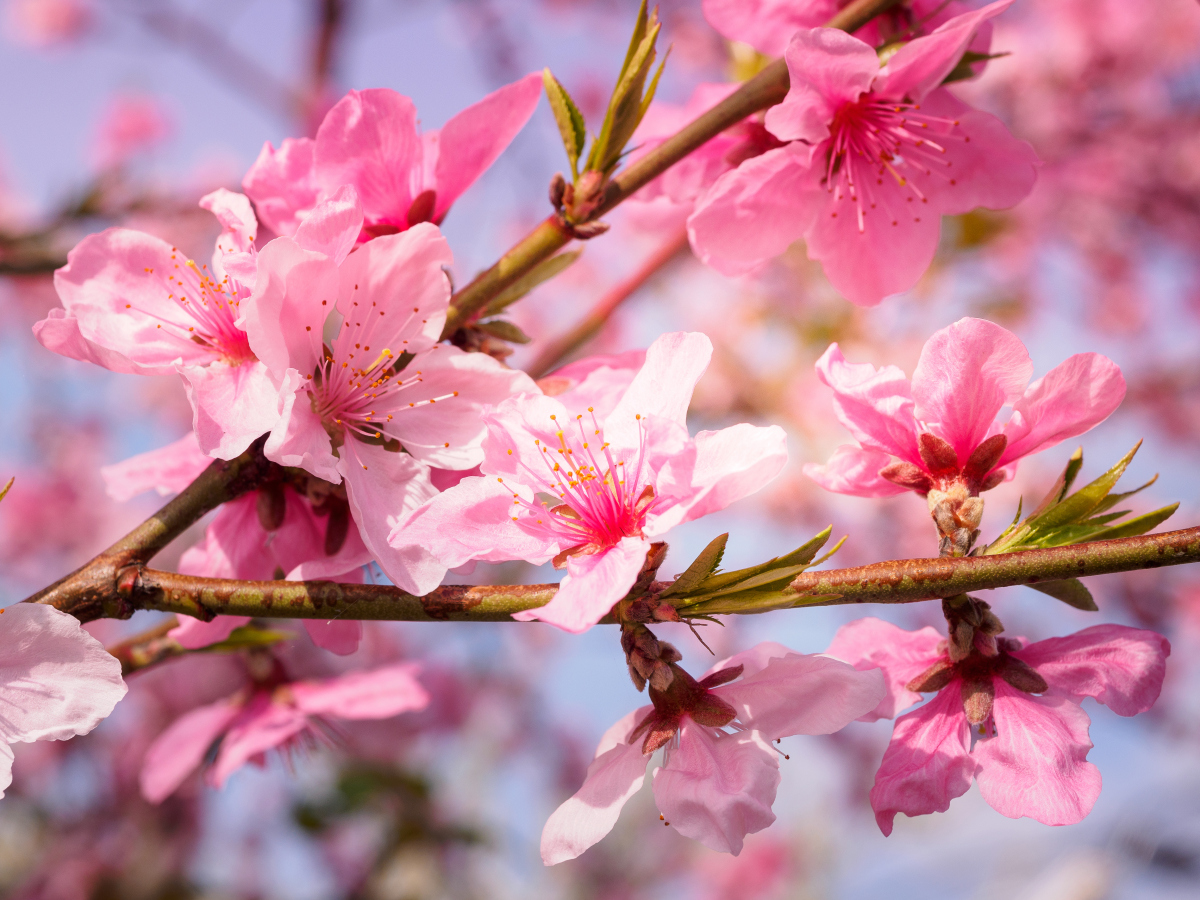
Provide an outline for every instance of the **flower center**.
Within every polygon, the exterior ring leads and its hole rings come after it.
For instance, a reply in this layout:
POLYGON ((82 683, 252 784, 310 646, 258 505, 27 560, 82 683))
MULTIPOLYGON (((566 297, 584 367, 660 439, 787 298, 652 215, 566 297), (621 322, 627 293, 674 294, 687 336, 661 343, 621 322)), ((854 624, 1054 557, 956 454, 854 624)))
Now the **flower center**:
MULTIPOLYGON (((826 187, 838 200, 849 199, 854 204, 859 232, 864 233, 867 213, 876 209, 885 180, 890 179, 907 194, 906 203, 927 203, 927 196, 915 182, 932 177, 944 178, 950 186, 957 183, 950 175, 951 161, 946 158, 946 143, 951 140, 969 141, 969 137, 955 132, 959 120, 922 114, 919 104, 878 99, 869 94, 856 101, 845 104, 834 116, 828 150, 826 187)), ((900 214, 898 209, 888 207, 886 213, 892 226, 898 226, 900 214)), ((920 216, 914 213, 913 220, 919 222, 920 216)))
MULTIPOLYGON (((168 321, 148 310, 138 310, 151 317, 161 319, 158 328, 165 327, 180 336, 209 349, 221 360, 234 367, 256 358, 249 346, 246 334, 234 324, 239 315, 238 306, 244 292, 241 286, 226 275, 219 282, 209 274, 207 266, 199 266, 189 258, 181 265, 176 262, 173 272, 166 276, 168 298, 188 314, 194 324, 186 325, 168 321)), ((172 260, 177 259, 178 252, 173 247, 172 260)), ((148 268, 147 273, 153 276, 153 270, 148 268)))

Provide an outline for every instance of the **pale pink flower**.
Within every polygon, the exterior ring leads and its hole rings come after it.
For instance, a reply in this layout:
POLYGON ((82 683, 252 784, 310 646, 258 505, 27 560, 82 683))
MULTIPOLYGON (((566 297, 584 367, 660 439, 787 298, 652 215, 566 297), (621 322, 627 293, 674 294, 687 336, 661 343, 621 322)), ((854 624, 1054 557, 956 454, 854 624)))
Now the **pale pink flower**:
POLYGON ((414 663, 399 663, 324 680, 289 681, 277 662, 271 661, 271 672, 228 699, 190 711, 171 724, 147 750, 140 777, 142 794, 151 802, 158 803, 175 791, 192 771, 201 766, 215 749, 215 756, 204 777, 209 786, 220 787, 233 772, 248 762, 265 766, 265 753, 276 748, 287 751, 321 736, 337 736, 335 720, 383 719, 425 708, 430 698, 416 677, 420 667, 414 663))
POLYGON ((984 799, 1001 814, 1013 818, 1027 816, 1049 825, 1074 824, 1087 815, 1101 791, 1101 774, 1085 757, 1092 746, 1088 734, 1090 720, 1079 704, 1089 696, 1125 717, 1149 710, 1160 694, 1170 645, 1160 634, 1118 625, 1097 625, 1070 635, 1022 646, 1024 641, 1000 638, 995 656, 976 651, 958 663, 950 662, 943 637, 931 628, 909 633, 879 619, 867 618, 841 628, 827 652, 862 669, 882 668, 889 695, 868 717, 891 717, 922 698, 917 691, 938 692, 927 704, 899 717, 870 794, 879 827, 887 836, 899 811, 911 816, 943 811, 976 780, 984 799), (979 727, 983 737, 972 747, 972 725, 979 727))
POLYGON ((234 458, 279 420, 279 387, 266 367, 257 360, 238 321, 241 302, 249 296, 254 277, 253 250, 257 224, 247 197, 221 189, 202 198, 201 205, 215 214, 224 228, 216 246, 211 270, 184 257, 175 247, 151 235, 118 227, 88 236, 68 254, 68 264, 55 272, 55 286, 63 305, 34 326, 34 334, 43 345, 57 353, 125 373, 182 375, 194 413, 193 425, 203 451, 220 458, 234 458))
POLYGON ((0 610, 0 645, 3 649, 0 677, 0 798, 11 783, 14 756, 9 744, 45 740, 66 740, 89 732, 110 714, 126 692, 119 661, 105 650, 101 643, 81 628, 79 620, 48 605, 19 603, 0 610))
POLYGON ((335 485, 345 481, 346 497, 365 544, 387 575, 403 589, 424 595, 438 585, 446 570, 423 548, 393 549, 385 538, 401 516, 435 494, 429 468, 469 469, 483 460, 481 409, 520 391, 537 390, 530 378, 481 353, 469 353, 438 343, 448 308, 451 286, 444 270, 452 264, 451 250, 435 225, 422 222, 402 233, 380 237, 349 253, 362 227, 362 212, 351 186, 344 187, 334 200, 320 204, 303 222, 296 238, 282 237, 269 242, 258 255, 258 277, 254 293, 241 304, 249 344, 282 389, 282 414, 264 446, 265 456, 281 465, 300 468, 335 485), (299 239, 318 224, 329 252, 321 252, 299 239))
POLYGON ((243 189, 254 201, 264 223, 280 235, 292 235, 317 202, 347 183, 356 187, 365 213, 361 240, 402 231, 422 221, 440 224, 454 201, 494 162, 532 115, 542 90, 541 73, 533 73, 496 91, 451 118, 441 129, 421 133, 412 99, 389 89, 351 91, 327 113, 314 139, 285 139, 277 151, 268 142, 243 180, 243 189))
POLYGON ((94 20, 94 10, 92 0, 6 0, 5 13, 8 34, 17 40, 32 47, 45 48, 67 43, 79 38, 88 30, 94 20))
POLYGON ((1020 459, 1090 430, 1108 417, 1123 400, 1126 385, 1119 368, 1106 357, 1093 353, 1075 354, 1030 385, 1033 364, 1022 342, 1008 330, 983 319, 965 318, 935 333, 924 345, 911 381, 897 367, 847 363, 836 343, 831 345, 815 366, 820 380, 834 390, 835 415, 860 443, 840 447, 825 466, 805 465, 804 472, 828 491, 880 498, 913 490, 922 494, 961 482, 973 496, 1002 482, 1020 459), (1003 424, 997 417, 1006 405, 1012 414, 1003 424))
POLYGON ((749 272, 803 236, 810 258, 820 261, 831 284, 856 305, 870 305, 913 286, 931 262, 939 240, 941 215, 964 213, 981 206, 994 209, 1010 207, 1029 194, 1035 180, 1037 159, 1030 145, 1011 136, 999 119, 968 107, 939 85, 960 60, 982 22, 1006 8, 1012 0, 1003 0, 949 21, 928 36, 909 41, 882 65, 874 47, 837 29, 819 28, 797 32, 786 51, 791 86, 785 101, 766 112, 766 129, 786 144, 747 161, 720 178, 700 202, 688 223, 693 249, 707 263, 727 275, 749 272))
POLYGON ((92 153, 98 167, 105 169, 122 167, 133 157, 164 141, 172 131, 171 122, 160 102, 151 96, 140 94, 118 94, 109 102, 96 129, 92 153))
POLYGON ((826 656, 798 654, 777 643, 765 642, 718 663, 698 681, 672 664, 673 680, 666 692, 649 689, 653 705, 639 708, 616 723, 603 735, 581 789, 550 816, 542 835, 541 854, 547 866, 575 858, 606 835, 615 824, 624 805, 642 785, 650 755, 666 746, 663 764, 653 774, 653 789, 657 806, 667 822, 678 831, 714 850, 739 854, 746 834, 763 830, 775 820, 771 808, 780 779, 778 755, 770 743, 794 734, 831 734, 876 706, 883 694, 882 678, 875 672, 861 672, 826 656))
POLYGON ((703 334, 672 333, 658 338, 647 351, 645 363, 607 416, 585 407, 568 407, 554 398, 535 393, 512 398, 485 412, 482 476, 469 478, 424 504, 394 530, 390 539, 397 548, 425 547, 449 569, 473 560, 495 562, 520 558, 539 565, 551 559, 568 570, 555 597, 545 607, 515 615, 520 620, 540 619, 577 634, 593 626, 632 587, 653 539, 676 525, 716 511, 764 486, 786 463, 786 437, 781 428, 742 424, 690 437, 684 422, 693 388, 709 362, 713 346, 703 334))
POLYGON ((194 432, 190 431, 183 437, 169 445, 139 454, 114 464, 102 467, 101 472, 108 495, 118 502, 123 502, 152 489, 161 497, 179 493, 200 475, 213 461, 200 447, 194 432))

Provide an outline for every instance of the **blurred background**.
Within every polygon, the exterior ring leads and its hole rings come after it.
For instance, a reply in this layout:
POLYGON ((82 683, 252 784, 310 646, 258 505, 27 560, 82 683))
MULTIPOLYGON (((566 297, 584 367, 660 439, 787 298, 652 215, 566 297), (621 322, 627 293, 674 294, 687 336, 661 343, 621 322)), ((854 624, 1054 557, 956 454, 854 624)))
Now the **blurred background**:
MULTIPOLYGON (((988 597, 1011 632, 1037 640, 1107 620, 1157 629, 1174 643, 1163 699, 1151 713, 1126 721, 1087 701, 1104 791, 1089 819, 1065 830, 998 816, 972 790, 943 815, 899 820, 889 839, 877 831, 866 797, 891 727, 856 723, 833 737, 788 739, 775 827, 749 838, 740 858, 715 854, 663 827, 647 790, 628 805, 614 833, 578 860, 545 870, 536 849, 545 816, 578 787, 600 733, 645 698, 633 690, 612 628, 571 638, 543 625, 371 624, 357 654, 337 659, 298 636, 278 653, 298 678, 404 657, 422 661, 430 709, 379 723, 351 723, 331 741, 239 770, 220 791, 193 780, 160 806, 141 800, 136 779, 147 744, 180 713, 230 694, 245 680, 237 655, 195 654, 132 676, 129 697, 95 733, 72 741, 17 745, 14 784, 0 805, 0 895, 50 900, 528 898, 771 900, 778 898, 1192 898, 1200 891, 1200 575, 1185 567, 1091 580, 1101 613, 1083 613, 1021 587, 988 597)), ((830 523, 849 539, 831 566, 937 554, 936 536, 923 502, 912 494, 878 502, 825 494, 799 472, 846 440, 811 366, 833 339, 851 360, 912 368, 927 336, 964 315, 984 316, 1015 331, 1030 348, 1038 377, 1072 353, 1095 349, 1117 361, 1130 384, 1124 407, 1084 439, 1084 477, 1095 477, 1143 437, 1127 487, 1161 476, 1132 502, 1137 513, 1182 500, 1175 528, 1200 518, 1200 9, 1195 0, 1019 0, 997 23, 992 50, 1012 52, 956 91, 1033 144, 1044 163, 1033 196, 1012 211, 946 218, 937 262, 914 291, 864 311, 839 298, 798 245, 754 278, 726 280, 675 247, 678 228, 622 207, 572 268, 513 307, 513 320, 534 340, 507 360, 528 367, 617 283, 656 256, 668 259, 608 320, 582 353, 640 349, 665 330, 704 330, 717 348, 691 409, 693 431, 741 421, 782 424, 789 432, 790 468, 762 494, 674 532, 664 574, 678 573, 715 534, 731 531, 726 568, 790 550, 830 523)), ((178 379, 120 376, 45 352, 29 330, 57 301, 50 275, 82 235, 116 224, 149 231, 206 260, 217 229, 196 200, 215 187, 235 188, 265 142, 310 133, 347 88, 390 87, 414 98, 426 129, 519 76, 548 65, 598 123, 637 8, 624 0, 0 0, 0 480, 17 479, 0 510, 0 604, 12 603, 83 562, 153 510, 160 498, 108 499, 99 468, 184 436, 192 417, 178 379)), ((545 187, 566 160, 545 102, 505 154, 457 204, 445 223, 461 285, 549 212, 545 187)), ((846 620, 872 613, 910 628, 942 621, 936 603, 884 609, 782 611, 706 627, 703 636, 718 658, 766 638, 818 653, 846 620)), ((706 25, 698 0, 663 0, 663 43, 673 46, 658 98, 682 104, 697 84, 735 79, 747 56, 706 25)), ((1016 480, 988 494, 985 541, 1010 522, 1020 497, 1041 496, 1074 448, 1065 444, 1024 464, 1016 480)), ((696 675, 713 659, 683 625, 662 627, 696 675)), ((469 581, 550 581, 553 570, 480 566, 469 581)), ((106 643, 156 624, 153 613, 87 627, 106 643)), ((154 563, 167 569, 203 533, 202 522, 154 563)))

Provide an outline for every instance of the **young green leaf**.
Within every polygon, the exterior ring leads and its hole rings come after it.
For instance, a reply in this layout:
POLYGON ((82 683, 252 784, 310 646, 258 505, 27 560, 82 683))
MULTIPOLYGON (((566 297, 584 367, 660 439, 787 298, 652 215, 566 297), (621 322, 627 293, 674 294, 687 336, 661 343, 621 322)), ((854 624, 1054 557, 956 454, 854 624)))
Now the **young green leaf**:
POLYGON ((1063 602, 1075 608, 1086 611, 1098 611, 1098 607, 1088 589, 1077 579, 1067 579, 1043 582, 1029 585, 1028 586, 1063 602))
POLYGON ((1109 494, 1132 460, 1141 445, 1140 440, 1137 445, 1111 468, 1098 478, 1076 492, 1054 504, 1050 508, 1038 515, 1032 516, 1026 522, 1034 529, 1044 531, 1058 526, 1076 523, 1093 513, 1109 494))
POLYGON ((554 77, 548 67, 543 72, 543 84, 567 154, 574 180, 579 179, 578 162, 586 141, 586 127, 584 117, 562 84, 554 77))
POLYGON ((524 333, 519 327, 509 321, 501 319, 491 319, 491 320, 475 323, 474 327, 492 336, 508 342, 524 344, 530 342, 531 338, 524 333))
POLYGON ((289 632, 270 630, 251 625, 245 625, 236 629, 223 641, 203 648, 204 652, 231 652, 237 650, 268 646, 285 641, 294 639, 295 635, 289 632))
POLYGON ((660 595, 664 597, 688 592, 696 588, 719 568, 729 534, 725 533, 712 540, 681 575, 660 595))

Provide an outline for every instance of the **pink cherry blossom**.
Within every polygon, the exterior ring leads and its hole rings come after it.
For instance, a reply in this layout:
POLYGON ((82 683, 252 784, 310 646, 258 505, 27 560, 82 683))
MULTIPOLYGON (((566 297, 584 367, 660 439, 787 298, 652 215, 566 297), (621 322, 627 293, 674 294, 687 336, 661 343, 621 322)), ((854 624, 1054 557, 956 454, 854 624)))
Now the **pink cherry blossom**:
POLYGON ((119 94, 110 101, 97 127, 92 151, 97 165, 103 169, 123 166, 133 157, 164 141, 172 131, 171 122, 161 103, 151 96, 140 94, 119 94))
POLYGON ((522 559, 539 565, 553 558, 568 570, 555 597, 544 607, 514 616, 522 620, 540 619, 577 634, 593 626, 632 587, 653 539, 676 525, 721 509, 764 486, 786 463, 786 437, 781 428, 742 424, 690 437, 684 422, 693 388, 709 362, 713 346, 703 334, 672 333, 658 338, 646 352, 646 361, 612 411, 602 416, 593 409, 568 407, 555 398, 532 393, 507 400, 483 414, 487 430, 481 476, 468 478, 418 508, 392 532, 391 543, 401 549, 425 547, 447 567, 454 568, 471 560, 494 561, 522 559), (552 507, 538 498, 545 493, 559 501, 552 507))
POLYGON ((1095 766, 1087 762, 1089 718, 1079 704, 1089 696, 1123 716, 1132 716, 1149 709, 1159 697, 1170 647, 1165 638, 1153 632, 1116 625, 1093 626, 1071 635, 1030 644, 1001 638, 991 656, 976 648, 962 660, 952 662, 939 635, 930 627, 911 633, 872 617, 841 628, 827 652, 860 668, 882 667, 889 696, 871 715, 891 716, 920 699, 918 692, 938 692, 931 701, 899 717, 870 794, 880 829, 889 835, 897 812, 912 816, 947 810, 952 799, 966 792, 974 778, 985 800, 1001 814, 1013 818, 1027 816, 1049 825, 1073 824, 1086 816, 1100 793, 1101 778, 1095 766), (971 748, 972 726, 979 728, 982 738, 971 748))
POLYGON ((451 118, 441 129, 421 133, 413 100, 390 89, 352 90, 327 113, 314 139, 285 139, 277 151, 268 142, 243 180, 243 188, 254 201, 265 224, 280 235, 291 236, 318 201, 347 183, 356 187, 365 215, 361 239, 399 232, 421 222, 440 224, 456 199, 493 163, 533 114, 542 88, 541 73, 533 73, 496 91, 451 118))
POLYGON ((786 145, 752 158, 720 178, 700 201, 688 224, 693 247, 702 260, 729 276, 749 272, 803 236, 810 258, 820 261, 831 284, 852 302, 867 306, 913 286, 932 260, 939 239, 941 215, 965 213, 977 207, 1008 208, 1026 196, 1034 185, 1037 160, 1030 145, 1012 137, 998 119, 968 107, 939 85, 956 66, 982 23, 1007 7, 1012 0, 1000 1, 950 20, 929 35, 910 41, 888 58, 882 68, 874 47, 839 30, 822 28, 800 31, 793 37, 786 54, 792 84, 784 102, 766 112, 766 129, 786 145))
POLYGON ((110 714, 127 691, 121 676, 121 664, 93 637, 82 629, 79 620, 48 605, 19 603, 0 610, 0 645, 3 649, 3 661, 0 665, 0 695, 3 699, 3 712, 0 716, 0 798, 11 783, 14 756, 9 744, 45 740, 66 740, 89 732, 110 714))
POLYGON ((425 708, 430 698, 416 677, 420 667, 414 663, 399 663, 322 680, 290 681, 276 661, 258 658, 250 664, 264 663, 268 672, 238 693, 220 702, 190 711, 171 724, 147 750, 140 777, 142 794, 151 802, 159 803, 175 791, 193 770, 202 765, 215 746, 218 750, 204 777, 210 786, 221 787, 229 775, 248 762, 264 766, 266 752, 275 748, 288 752, 306 741, 310 743, 327 733, 336 735, 336 720, 384 719, 425 708))
POLYGON ((33 327, 35 335, 44 346, 58 353, 124 373, 182 375, 194 413, 193 425, 203 451, 214 456, 233 459, 279 419, 279 388, 266 368, 257 360, 238 321, 241 302, 249 296, 253 275, 252 256, 257 224, 247 197, 222 189, 203 197, 201 206, 212 211, 222 225, 211 270, 184 257, 177 249, 152 235, 117 227, 87 237, 68 254, 68 264, 55 272, 55 286, 63 305, 33 327))
POLYGON ((349 509, 366 545, 388 576, 404 589, 423 594, 437 586, 446 571, 424 548, 393 549, 385 538, 401 516, 435 494, 429 467, 464 470, 481 462, 484 427, 479 411, 521 390, 537 390, 530 378, 481 353, 467 353, 439 342, 451 293, 445 270, 453 262, 449 247, 435 225, 420 223, 402 233, 380 237, 349 253, 362 226, 362 213, 351 186, 345 186, 333 200, 319 204, 300 226, 296 236, 273 239, 259 254, 255 292, 241 304, 249 344, 282 389, 282 414, 265 444, 264 455, 281 465, 300 468, 335 485, 344 482, 349 509))
POLYGON ((642 785, 650 755, 660 748, 667 747, 662 766, 654 772, 653 789, 657 806, 672 828, 712 849, 738 855, 746 834, 763 830, 775 820, 771 810, 779 780, 778 754, 770 743, 791 735, 833 733, 877 705, 884 693, 879 672, 861 672, 828 657, 798 654, 781 645, 767 641, 720 662, 697 681, 672 663, 673 680, 665 692, 649 689, 653 705, 639 708, 616 723, 602 738, 581 789, 553 812, 542 833, 542 860, 549 866, 578 856, 612 830, 623 806, 642 785))
POLYGON ((1008 330, 985 320, 965 318, 935 333, 924 345, 911 381, 896 367, 848 363, 835 342, 816 363, 818 378, 833 390, 835 415, 859 443, 840 447, 824 466, 806 464, 805 473, 828 491, 879 498, 912 490, 922 494, 963 483, 972 495, 992 488, 1011 475, 1015 462, 1089 430, 1107 418, 1123 400, 1126 387, 1120 370, 1110 359, 1095 353, 1075 354, 1030 385, 1033 364, 1022 342, 1008 330), (997 418, 1004 407, 1011 407, 1011 416, 1002 424, 997 418))

